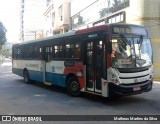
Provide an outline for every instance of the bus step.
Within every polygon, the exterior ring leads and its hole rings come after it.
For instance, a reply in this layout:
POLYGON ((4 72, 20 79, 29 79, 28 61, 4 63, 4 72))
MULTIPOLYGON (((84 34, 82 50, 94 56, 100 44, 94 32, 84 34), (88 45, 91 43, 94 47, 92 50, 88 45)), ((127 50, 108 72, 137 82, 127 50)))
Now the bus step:
POLYGON ((44 82, 45 85, 51 86, 53 84, 49 82, 44 82))

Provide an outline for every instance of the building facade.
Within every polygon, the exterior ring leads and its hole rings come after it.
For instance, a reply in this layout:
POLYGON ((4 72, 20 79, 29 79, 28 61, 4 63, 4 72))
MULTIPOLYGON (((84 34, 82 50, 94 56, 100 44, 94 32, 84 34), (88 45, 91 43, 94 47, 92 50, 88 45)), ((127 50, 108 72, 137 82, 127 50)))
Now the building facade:
POLYGON ((35 39, 43 37, 44 24, 43 13, 46 7, 50 1, 51 0, 21 0, 20 11, 20 42, 24 42, 26 41, 35 39))
POLYGON ((24 41, 24 22, 23 24, 24 20, 23 22, 24 18, 24 0, 19 1, 21 2, 20 5, 20 36, 19 41, 22 42, 24 41))
POLYGON ((71 8, 70 5, 71 0, 52 0, 45 11, 43 15, 44 15, 45 19, 45 30, 44 34, 45 36, 49 36, 54 34, 58 34, 68 32, 70 28, 70 15, 71 17, 70 12, 71 12, 70 9, 71 8))
POLYGON ((84 7, 82 2, 83 9, 82 7, 81 10, 75 11, 75 8, 77 8, 81 5, 79 0, 73 0, 71 3, 71 27, 73 30, 90 27, 103 24, 110 23, 124 23, 137 24, 143 26, 145 26, 148 30, 150 34, 153 50, 153 54, 154 74, 154 80, 160 80, 160 29, 160 11, 159 7, 160 3, 160 0, 109 0, 90 0, 90 4, 84 7), (79 4, 75 4, 78 3, 79 3, 79 4))
POLYGON ((83 28, 90 27, 107 23, 115 23, 120 22, 125 23, 126 21, 126 14, 125 10, 130 7, 130 1, 128 0, 90 0, 90 3, 88 0, 88 4, 85 5, 87 6, 82 5, 85 4, 77 0, 73 0, 71 4, 71 25, 72 29, 79 29, 83 28), (75 11, 78 6, 83 6, 85 7, 80 10, 78 11, 75 11), (79 4, 76 3, 80 2, 79 3, 79 4))
POLYGON ((45 18, 45 22, 44 35, 45 37, 50 36, 53 34, 52 27, 53 29, 52 25, 53 26, 52 22, 53 18, 52 20, 53 16, 52 18, 53 14, 52 16, 53 6, 53 1, 51 1, 49 5, 47 7, 47 9, 46 9, 44 14, 43 14, 45 18))

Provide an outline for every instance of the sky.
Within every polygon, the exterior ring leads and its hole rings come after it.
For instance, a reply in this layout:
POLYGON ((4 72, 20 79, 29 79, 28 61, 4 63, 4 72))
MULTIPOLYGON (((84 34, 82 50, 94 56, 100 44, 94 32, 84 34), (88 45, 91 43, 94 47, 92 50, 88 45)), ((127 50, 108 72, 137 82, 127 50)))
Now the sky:
POLYGON ((78 12, 92 3, 96 1, 97 0, 85 0, 85 2, 82 1, 84 0, 72 0, 72 4, 71 2, 72 6, 71 16, 72 16, 78 13, 78 12), (77 6, 77 5, 79 5, 78 9, 77 6))
POLYGON ((19 37, 20 25, 20 16, 19 18, 20 13, 19 8, 20 10, 20 0, 0 0, 0 20, 3 24, 7 30, 6 36, 7 38, 7 42, 15 43, 18 42, 19 37))

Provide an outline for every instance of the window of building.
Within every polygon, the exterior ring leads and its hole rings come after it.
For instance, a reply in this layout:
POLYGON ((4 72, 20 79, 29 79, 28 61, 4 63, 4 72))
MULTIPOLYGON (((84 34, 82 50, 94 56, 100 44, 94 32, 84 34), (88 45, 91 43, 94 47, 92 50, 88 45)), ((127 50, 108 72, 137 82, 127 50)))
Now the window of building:
POLYGON ((107 23, 116 23, 123 22, 123 24, 126 20, 125 19, 125 12, 124 11, 119 13, 118 13, 109 17, 107 17, 107 23))
MULTIPOLYGON (((74 9, 72 9, 77 7, 77 9, 79 5, 78 5, 75 7, 75 5, 71 4, 71 12, 72 13, 74 13, 76 14, 72 14, 71 21, 72 29, 85 25, 86 25, 97 20, 104 18, 112 14, 116 13, 121 10, 129 6, 129 0, 96 0, 95 2, 91 4, 87 7, 76 13, 74 11, 74 9)), ((109 23, 123 22, 125 21, 123 17, 122 18, 118 16, 122 16, 120 15, 115 15, 118 17, 110 17, 106 23, 111 22, 109 23)), ((79 0, 75 0, 77 1, 79 0)))
POLYGON ((61 22, 63 18, 63 6, 62 4, 59 8, 59 15, 61 22))
POLYGON ((97 26, 102 25, 106 23, 106 20, 104 19, 101 20, 94 23, 93 22, 93 26, 97 26))
POLYGON ((55 22, 55 11, 52 15, 52 26, 54 26, 55 22))

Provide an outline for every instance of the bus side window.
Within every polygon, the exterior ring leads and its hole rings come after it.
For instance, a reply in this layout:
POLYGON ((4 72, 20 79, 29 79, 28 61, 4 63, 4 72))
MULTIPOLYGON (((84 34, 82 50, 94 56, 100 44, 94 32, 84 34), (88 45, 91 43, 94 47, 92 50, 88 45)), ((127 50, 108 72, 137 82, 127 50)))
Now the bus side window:
POLYGON ((14 49, 14 58, 17 59, 18 58, 17 55, 18 55, 17 51, 18 51, 16 47, 14 49))
POLYGON ((27 58, 30 59, 35 59, 35 51, 34 47, 36 47, 34 45, 30 45, 26 47, 27 58))
POLYGON ((58 57, 58 53, 56 52, 58 52, 57 47, 59 46, 54 46, 54 52, 53 50, 54 54, 54 58, 57 58, 58 57))
POLYGON ((18 59, 18 48, 16 46, 14 49, 14 59, 18 59))
POLYGON ((73 58, 73 51, 71 47, 71 44, 66 44, 64 48, 65 59, 66 58, 73 58))
POLYGON ((80 48, 81 46, 79 42, 78 41, 75 45, 74 52, 74 58, 80 58, 80 48))
POLYGON ((42 61, 43 57, 43 52, 41 46, 39 49, 39 57, 42 61))
POLYGON ((80 58, 80 48, 79 48, 75 50, 74 53, 74 58, 80 58))
POLYGON ((66 50, 65 54, 65 58, 80 58, 80 43, 78 43, 74 41, 73 43, 67 43, 65 46, 65 52, 66 50))
MULTIPOLYGON (((33 53, 32 58, 35 59, 40 60, 44 60, 44 53, 42 53, 46 51, 44 49, 43 51, 42 45, 38 44, 36 44, 35 43, 34 48, 32 52, 33 52, 32 55, 33 53)), ((29 54, 28 51, 26 54, 30 55, 29 54)), ((27 49, 26 48, 26 50, 27 50, 27 49)), ((28 57, 28 56, 27 55, 27 57, 28 57)))
POLYGON ((21 57, 21 49, 19 47, 18 52, 18 59, 22 58, 21 57))
POLYGON ((17 46, 15 47, 14 45, 13 50, 13 59, 18 59, 16 60, 21 59, 23 58, 23 47, 21 46, 17 46))
POLYGON ((54 58, 62 58, 63 56, 63 51, 62 50, 63 46, 61 45, 56 45, 58 46, 54 46, 54 56, 55 54, 54 58))

